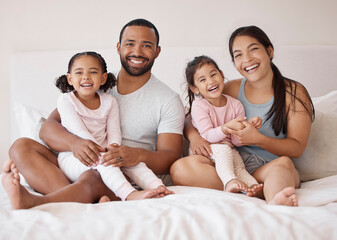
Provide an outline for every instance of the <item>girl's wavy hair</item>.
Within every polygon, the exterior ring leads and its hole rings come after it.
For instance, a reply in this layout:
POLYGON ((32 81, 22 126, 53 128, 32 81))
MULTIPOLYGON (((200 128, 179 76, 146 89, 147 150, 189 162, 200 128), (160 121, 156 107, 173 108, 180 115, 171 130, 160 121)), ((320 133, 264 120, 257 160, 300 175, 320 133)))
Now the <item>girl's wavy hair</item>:
MULTIPOLYGON (((273 64, 272 57, 270 62, 274 77, 273 78, 272 84, 274 92, 274 101, 271 108, 267 114, 267 119, 266 121, 272 118, 272 127, 276 135, 279 135, 281 131, 285 134, 287 131, 287 124, 286 101, 286 93, 290 94, 292 106, 295 111, 295 102, 299 101, 314 122, 315 114, 315 110, 311 99, 309 94, 303 85, 298 82, 284 77, 274 63, 273 64), (310 102, 310 108, 306 105, 304 101, 297 96, 297 88, 302 87, 310 102)), ((268 47, 270 47, 274 50, 273 45, 268 37, 265 32, 256 26, 245 26, 238 29, 234 31, 230 37, 229 42, 229 51, 233 62, 234 62, 233 43, 236 37, 241 36, 249 36, 256 39, 259 43, 263 45, 268 54, 268 47)))
MULTIPOLYGON (((107 72, 107 65, 103 57, 99 54, 95 52, 89 51, 85 52, 81 52, 74 55, 70 60, 68 64, 68 69, 67 73, 71 73, 70 72, 75 61, 78 57, 86 55, 95 57, 99 62, 102 68, 103 73, 107 73, 107 74, 107 79, 104 85, 101 85, 99 89, 105 92, 111 88, 116 85, 116 78, 112 73, 108 73, 107 72)), ((59 88, 62 93, 70 92, 74 91, 74 87, 68 83, 67 77, 66 75, 62 75, 56 79, 55 84, 57 88, 59 88)))
POLYGON ((211 58, 207 56, 203 55, 202 55, 194 58, 194 59, 187 63, 187 66, 185 70, 185 75, 187 83, 187 90, 188 106, 188 111, 186 115, 188 115, 191 113, 191 109, 192 103, 195 99, 195 95, 190 88, 190 86, 195 86, 194 81, 194 75, 198 69, 200 69, 203 65, 207 64, 211 64, 215 66, 218 71, 220 71, 220 69, 215 61, 211 58))

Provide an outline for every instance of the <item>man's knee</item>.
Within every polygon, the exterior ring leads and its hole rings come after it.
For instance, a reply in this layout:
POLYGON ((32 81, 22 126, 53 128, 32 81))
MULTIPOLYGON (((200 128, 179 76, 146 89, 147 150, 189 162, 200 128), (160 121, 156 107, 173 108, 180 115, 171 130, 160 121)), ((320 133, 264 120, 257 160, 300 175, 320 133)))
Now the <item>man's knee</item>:
POLYGON ((81 174, 79 178, 78 177, 78 182, 79 182, 91 185, 92 186, 96 184, 103 183, 99 172, 97 170, 93 169, 90 169, 81 174))
POLYGON ((29 138, 19 138, 13 143, 9 150, 9 156, 11 159, 15 159, 17 155, 22 154, 23 152, 23 154, 32 149, 32 145, 33 146, 35 141, 29 138))

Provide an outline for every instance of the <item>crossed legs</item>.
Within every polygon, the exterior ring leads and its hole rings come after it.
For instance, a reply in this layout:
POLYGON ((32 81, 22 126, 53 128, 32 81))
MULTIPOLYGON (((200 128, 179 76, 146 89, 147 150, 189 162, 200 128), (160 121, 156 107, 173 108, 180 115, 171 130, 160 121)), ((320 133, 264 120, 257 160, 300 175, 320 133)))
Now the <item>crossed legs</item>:
MULTIPOLYGON (((297 206, 298 202, 295 190, 299 185, 299 176, 290 158, 286 157, 283 157, 276 159, 258 169, 252 174, 259 183, 263 183, 263 190, 266 201, 268 204, 272 204, 292 206, 297 206)), ((218 176, 213 163, 206 157, 199 155, 193 155, 177 160, 172 166, 170 172, 174 184, 179 185, 192 186, 223 190, 224 188, 221 180, 218 176)))
POLYGON ((24 208, 29 208, 38 205, 50 202, 72 202, 91 203, 98 202, 102 196, 106 196, 112 200, 117 200, 116 196, 105 186, 100 177, 100 174, 95 170, 89 170, 83 173, 75 183, 71 184, 58 167, 56 155, 42 145, 31 139, 24 138, 16 141, 12 146, 9 152, 11 160, 7 161, 4 167, 4 172, 2 176, 2 182, 9 196, 13 209, 24 208), (38 196, 30 194, 24 187, 20 185, 18 171, 23 175, 32 188, 46 196, 38 196))

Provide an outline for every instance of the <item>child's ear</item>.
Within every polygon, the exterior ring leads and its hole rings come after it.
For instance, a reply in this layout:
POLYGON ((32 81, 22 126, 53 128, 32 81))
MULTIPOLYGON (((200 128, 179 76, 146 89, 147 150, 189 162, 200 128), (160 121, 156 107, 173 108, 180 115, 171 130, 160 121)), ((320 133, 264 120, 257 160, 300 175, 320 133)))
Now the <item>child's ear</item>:
POLYGON ((220 73, 223 79, 225 78, 225 77, 222 70, 219 70, 220 73))
POLYGON ((71 79, 71 74, 67 73, 66 78, 67 76, 67 80, 69 84, 69 85, 73 85, 71 79))
POLYGON ((200 93, 200 92, 197 87, 193 86, 189 86, 190 89, 195 95, 199 95, 200 93))
POLYGON ((104 85, 106 83, 108 75, 107 73, 104 73, 102 78, 101 85, 104 85))

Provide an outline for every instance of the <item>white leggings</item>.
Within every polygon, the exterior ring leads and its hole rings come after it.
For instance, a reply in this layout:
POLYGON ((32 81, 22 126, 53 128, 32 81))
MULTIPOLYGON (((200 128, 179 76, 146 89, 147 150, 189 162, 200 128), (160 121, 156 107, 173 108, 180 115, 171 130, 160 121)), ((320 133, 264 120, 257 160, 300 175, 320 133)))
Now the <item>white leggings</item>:
MULTIPOLYGON (((140 187, 144 189, 154 189, 163 184, 162 180, 157 177, 146 165, 145 163, 141 162, 139 164, 133 167, 124 167, 122 172, 120 168, 116 167, 99 165, 93 168, 98 170, 105 185, 124 201, 129 194, 135 190, 125 177, 123 172, 128 176, 140 187)), ((61 152, 58 157, 58 163, 60 168, 71 182, 75 182, 79 177, 82 173, 92 168, 88 167, 83 164, 70 152, 61 152)))
POLYGON ((247 184, 249 187, 255 184, 258 184, 254 177, 249 174, 246 170, 245 166, 241 157, 238 151, 227 144, 210 144, 213 154, 211 158, 215 165, 216 170, 218 175, 222 181, 225 189, 226 184, 231 180, 236 178, 247 184))

